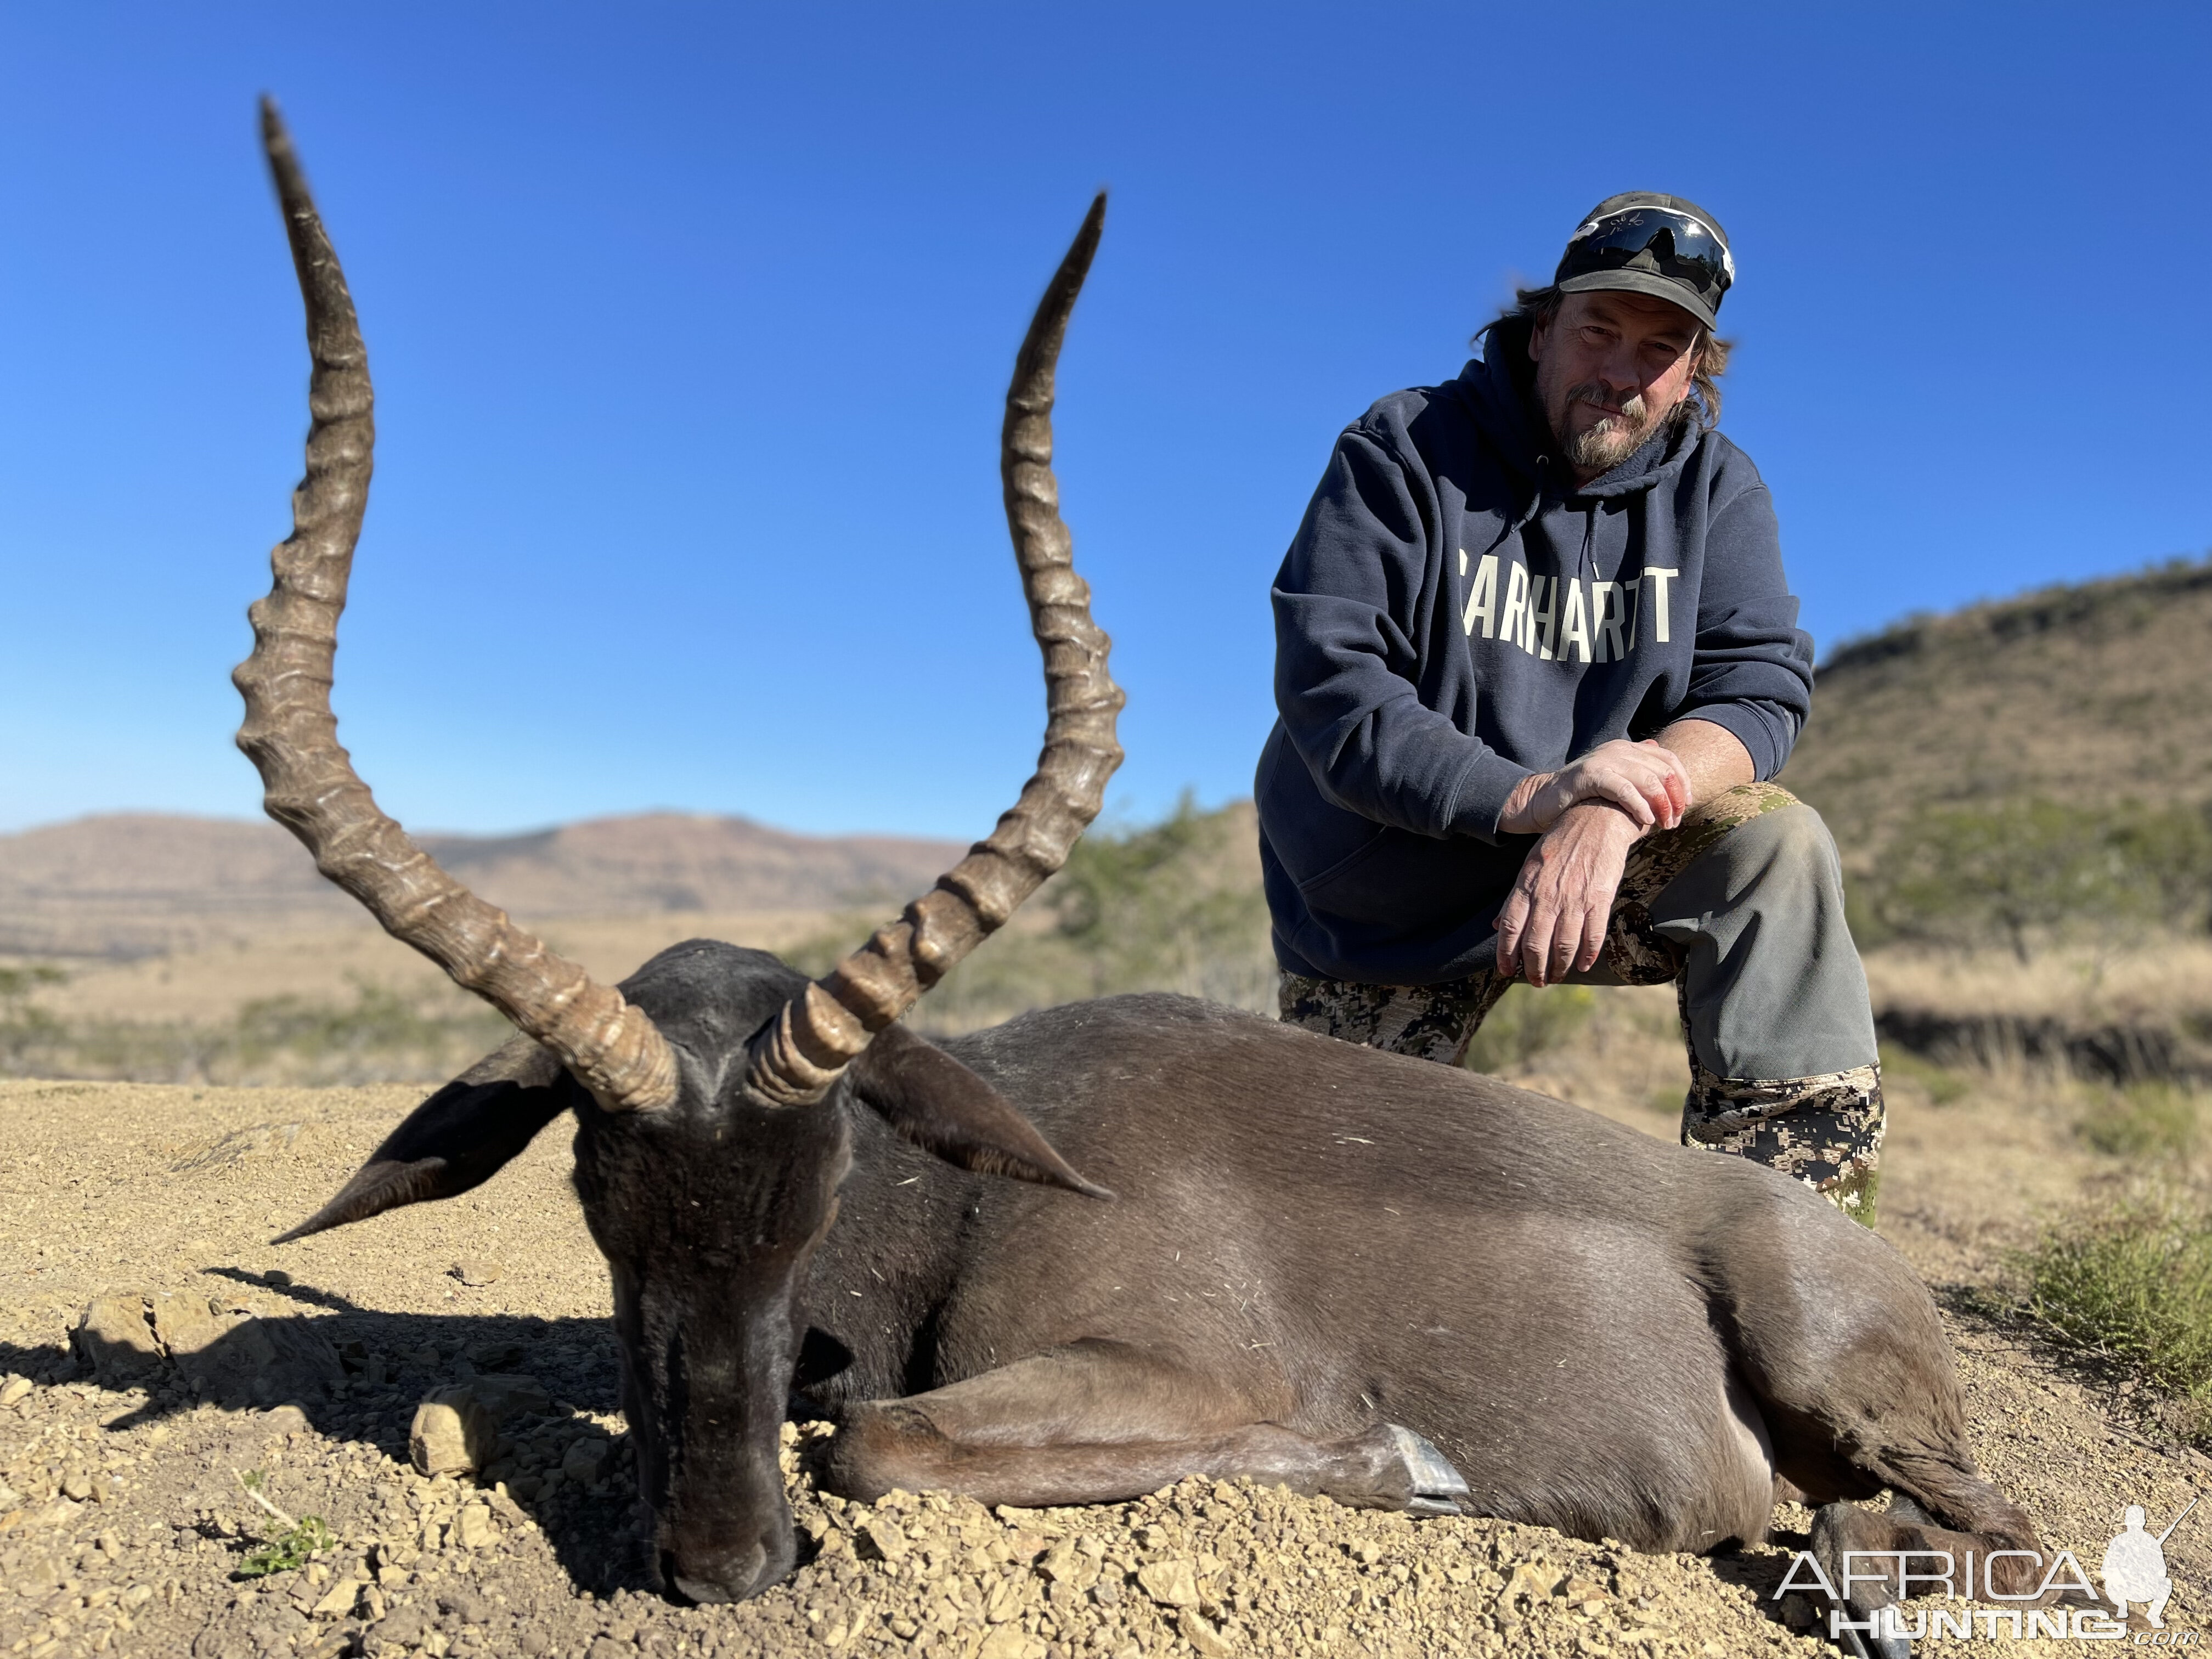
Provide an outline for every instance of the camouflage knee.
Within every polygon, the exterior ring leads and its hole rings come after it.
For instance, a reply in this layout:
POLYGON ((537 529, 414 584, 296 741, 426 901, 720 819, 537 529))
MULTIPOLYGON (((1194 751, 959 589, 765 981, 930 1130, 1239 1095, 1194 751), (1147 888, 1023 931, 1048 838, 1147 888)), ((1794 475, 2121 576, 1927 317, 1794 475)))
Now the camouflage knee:
POLYGON ((1504 988, 1504 981, 1492 987, 1492 974, 1426 987, 1386 986, 1284 973, 1279 978, 1279 1012, 1281 1021, 1344 1041, 1448 1064, 1455 1064, 1469 1036, 1504 988))
POLYGON ((1664 983, 1680 974, 1682 958, 1680 947, 1657 933, 1649 907, 1675 878, 1734 830, 1766 813, 1798 804, 1796 796, 1773 784, 1753 783, 1734 787, 1692 807, 1674 830, 1652 833, 1638 842, 1629 854, 1610 920, 1603 953, 1606 964, 1620 983, 1636 985, 1664 983))
POLYGON ((1719 1078, 1692 1060, 1692 1083, 1686 1101, 1681 1129, 1682 1144, 1759 1161, 1810 1186, 1844 1213, 1870 1228, 1875 1224, 1879 1158, 1886 1121, 1878 1064, 1821 1076, 1785 1079, 1735 1079, 1719 1078))

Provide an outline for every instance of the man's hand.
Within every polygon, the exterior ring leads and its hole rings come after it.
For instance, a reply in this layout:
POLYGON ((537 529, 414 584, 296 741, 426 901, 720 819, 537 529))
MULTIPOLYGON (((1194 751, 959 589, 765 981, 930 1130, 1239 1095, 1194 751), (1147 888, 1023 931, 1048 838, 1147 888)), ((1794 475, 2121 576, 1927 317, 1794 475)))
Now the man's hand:
POLYGON ((1692 775, 1678 755, 1656 740, 1616 739, 1600 745, 1557 773, 1533 774, 1514 789, 1498 820, 1498 831, 1512 835, 1549 831, 1567 810, 1583 803, 1609 802, 1638 828, 1672 830, 1693 801, 1692 775))
POLYGON ((1586 971, 1598 961, 1628 851, 1645 830, 1624 811, 1608 804, 1587 803, 1568 807, 1529 852, 1498 917, 1496 959, 1501 975, 1521 975, 1540 988, 1575 971, 1586 971))

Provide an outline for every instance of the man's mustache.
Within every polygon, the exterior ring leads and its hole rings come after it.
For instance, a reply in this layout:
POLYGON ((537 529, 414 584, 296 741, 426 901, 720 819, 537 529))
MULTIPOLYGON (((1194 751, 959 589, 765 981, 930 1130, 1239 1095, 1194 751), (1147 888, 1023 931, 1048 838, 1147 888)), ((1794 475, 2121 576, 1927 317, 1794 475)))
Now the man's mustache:
POLYGON ((1620 416, 1634 424, 1639 424, 1645 419, 1646 407, 1643 396, 1636 393, 1615 404, 1608 392, 1595 383, 1584 383, 1570 388, 1567 399, 1570 404, 1582 403, 1591 404, 1607 415, 1620 416))

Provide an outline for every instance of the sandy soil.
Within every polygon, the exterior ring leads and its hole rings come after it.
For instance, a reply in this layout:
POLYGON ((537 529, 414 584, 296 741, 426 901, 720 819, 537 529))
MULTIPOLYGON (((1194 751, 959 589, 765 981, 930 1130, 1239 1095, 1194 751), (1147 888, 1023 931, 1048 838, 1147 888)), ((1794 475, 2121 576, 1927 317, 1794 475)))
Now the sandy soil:
MULTIPOLYGON (((676 1608, 647 1591, 638 1513, 628 1498, 604 1270, 566 1185, 566 1137, 554 1132, 475 1194, 280 1249, 265 1241, 326 1197, 420 1092, 408 1088, 300 1091, 0 1084, 0 1370, 23 1381, 0 1385, 0 1653, 42 1659, 94 1652, 240 1659, 342 1655, 939 1655, 975 1659, 1303 1653, 1723 1656, 1832 1651, 1805 1636, 1810 1608, 1772 1593, 1807 1516, 1785 1509, 1770 1546, 1722 1558, 1653 1557, 1481 1521, 1409 1522, 1254 1490, 1190 1484, 1133 1505, 997 1514, 936 1495, 856 1507, 815 1494, 805 1468, 820 1429, 793 1427, 786 1462, 812 1557, 787 1583, 742 1608, 676 1608), (480 1374, 526 1375, 540 1387, 503 1425, 506 1448, 480 1480, 424 1479, 409 1466, 408 1426, 424 1392, 480 1374), (72 1359, 68 1334, 94 1301, 152 1329, 216 1334, 125 1386, 100 1386, 72 1359), (258 1470, 275 1505, 326 1520, 338 1541, 302 1570, 239 1578, 246 1553, 280 1530, 239 1485, 258 1470)), ((2203 1483, 2212 1463, 2168 1443, 2118 1381, 1981 1310, 1978 1300, 2039 1216, 2127 1173, 2082 1148, 2062 1096, 1988 1078, 1942 1107, 1907 1081, 1895 1091, 1883 1228, 1936 1285, 1953 1330, 1984 1468, 2092 1569, 2130 1502, 2162 1526, 2203 1483)), ((1658 1134, 1671 1133, 1660 1010, 1620 1001, 1546 1075, 1555 1087, 1658 1134)), ((2167 1545, 2173 1627, 2199 1625, 2212 1579, 2212 1522, 2191 1520, 2167 1545)), ((1927 1642, 1928 1653, 2064 1650, 2068 1643, 1927 1642)))

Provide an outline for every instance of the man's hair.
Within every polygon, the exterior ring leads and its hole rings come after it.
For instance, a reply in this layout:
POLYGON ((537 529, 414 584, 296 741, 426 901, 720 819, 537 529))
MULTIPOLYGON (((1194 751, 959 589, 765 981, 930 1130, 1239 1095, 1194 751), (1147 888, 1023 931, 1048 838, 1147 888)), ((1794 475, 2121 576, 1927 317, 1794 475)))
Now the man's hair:
MULTIPOLYGON (((1532 390, 1535 368, 1527 350, 1535 328, 1555 320, 1565 297, 1556 286, 1516 289, 1515 303, 1477 332, 1474 342, 1480 346, 1486 361, 1504 365, 1515 385, 1525 394, 1532 390)), ((1725 372, 1733 344, 1699 324, 1693 349, 1698 358, 1692 377, 1692 394, 1677 410, 1674 421, 1688 419, 1693 402, 1699 429, 1712 429, 1719 422, 1723 397, 1717 381, 1725 372)))

